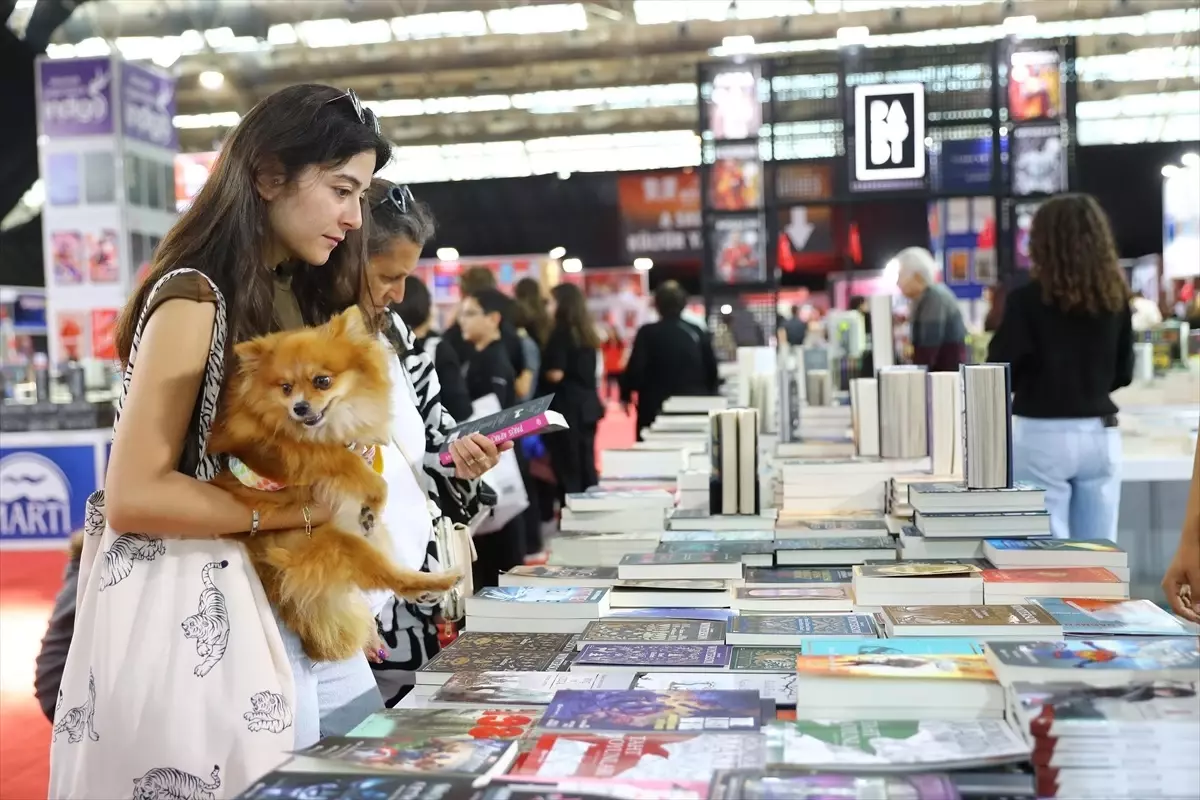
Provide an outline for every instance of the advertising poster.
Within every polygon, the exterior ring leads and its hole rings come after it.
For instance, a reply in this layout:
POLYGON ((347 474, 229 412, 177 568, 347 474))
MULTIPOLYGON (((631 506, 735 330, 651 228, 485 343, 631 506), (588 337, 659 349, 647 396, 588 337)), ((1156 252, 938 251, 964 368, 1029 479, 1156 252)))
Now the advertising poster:
MULTIPOLYGON (((970 139, 949 139, 941 141, 935 154, 931 154, 932 186, 938 191, 973 194, 990 191, 992 141, 987 137, 970 139)), ((1002 151, 1006 149, 1007 138, 1002 138, 1002 151)))
POLYGON ((129 62, 122 64, 121 74, 122 124, 123 133, 127 138, 168 149, 178 149, 177 133, 173 121, 175 114, 175 78, 129 62))
POLYGON ((1011 55, 1008 90, 1009 115, 1011 119, 1018 122, 1043 119, 1058 119, 1062 111, 1062 94, 1060 60, 1059 53, 1052 51, 1016 51, 1011 55))
POLYGON ((38 108, 41 134, 52 138, 65 137, 107 135, 113 133, 113 64, 107 56, 96 58, 40 61, 37 66, 39 77, 38 108))
POLYGON ((89 281, 96 283, 117 283, 120 278, 120 266, 118 256, 118 232, 110 229, 105 229, 96 234, 90 233, 86 236, 89 281))
POLYGON ((1200 167, 1185 167, 1164 179, 1163 210, 1163 275, 1169 279, 1179 279, 1200 276, 1200 167))
POLYGON ((713 209, 728 211, 745 211, 760 208, 763 201, 763 168, 756 143, 744 145, 725 145, 717 148, 715 161, 710 169, 709 203, 713 209))
POLYGON ((973 262, 973 282, 980 285, 994 285, 998 279, 998 273, 995 249, 981 248, 975 251, 973 262))
POLYGON ((1016 129, 1013 134, 1013 156, 1012 171, 1013 193, 1018 195, 1058 193, 1066 189, 1066 172, 1060 131, 1057 126, 1040 126, 1016 129))
POLYGON ((84 281, 84 268, 83 235, 77 231, 55 231, 50 235, 52 252, 53 280, 56 285, 77 285, 84 281))
POLYGON ((762 228, 758 217, 717 218, 713 222, 713 253, 715 265, 715 277, 718 282, 726 284, 757 283, 766 281, 766 266, 764 254, 762 228))
POLYGON ((971 251, 963 249, 946 249, 946 282, 950 285, 962 285, 970 282, 971 251))
POLYGON ((91 311, 91 354, 93 358, 102 360, 117 361, 117 354, 115 344, 116 327, 119 315, 119 310, 114 308, 98 308, 91 311))
POLYGON ((703 249, 699 171, 686 169, 635 174, 624 174, 617 177, 618 198, 627 259, 648 255, 656 260, 698 259, 703 249))
POLYGON ((1034 216, 1039 204, 1035 203, 1022 203, 1015 206, 1014 251, 1014 262, 1017 269, 1029 270, 1032 265, 1030 254, 1030 233, 1034 216))
POLYGON ((744 66, 721 71, 713 75, 711 93, 706 107, 707 111, 708 128, 716 140, 742 140, 757 137, 763 121, 758 85, 760 78, 760 69, 756 66, 744 66))
MULTIPOLYGON (((828 267, 836 252, 833 219, 834 209, 829 206, 796 206, 779 210, 779 231, 786 239, 790 249, 794 269, 813 269, 828 267)), ((779 267, 785 268, 782 259, 779 267)))
POLYGON ((54 316, 57 350, 53 355, 53 363, 57 364, 71 360, 77 360, 91 356, 89 349, 91 342, 89 320, 89 311, 55 311, 54 316))
POLYGON ((200 153, 179 153, 174 156, 174 192, 176 209, 181 212, 185 210, 202 187, 211 172, 219 154, 215 151, 200 153))
POLYGON ((81 195, 80 157, 75 153, 51 153, 46 156, 46 177, 45 184, 48 203, 53 206, 73 206, 79 204, 81 195))
POLYGON ((834 180, 833 165, 828 163, 806 163, 804 164, 779 164, 776 168, 776 199, 780 202, 801 202, 827 200, 834 195, 834 180))
POLYGON ((0 448, 0 542, 65 539, 84 522, 86 499, 97 487, 94 445, 75 445, 38 448, 0 448))
POLYGON ((926 121, 924 88, 923 84, 884 84, 869 86, 856 86, 854 92, 854 180, 860 183, 883 181, 924 179, 926 172, 925 125, 926 121))

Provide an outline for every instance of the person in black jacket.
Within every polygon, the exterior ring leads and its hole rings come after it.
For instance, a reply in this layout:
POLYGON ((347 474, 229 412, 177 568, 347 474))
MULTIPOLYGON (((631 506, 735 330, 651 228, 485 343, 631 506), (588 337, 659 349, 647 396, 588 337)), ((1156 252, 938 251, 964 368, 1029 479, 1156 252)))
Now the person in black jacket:
POLYGON ((465 385, 461 362, 456 351, 451 344, 432 330, 432 305, 430 292, 421 280, 411 275, 407 278, 402 302, 393 304, 392 308, 411 329, 415 337, 415 348, 428 354, 432 358, 440 384, 442 404, 455 420, 462 422, 468 420, 472 413, 471 399, 465 385))
POLYGON ((1121 439, 1111 392, 1131 383, 1133 374, 1133 337, 1129 295, 1107 219, 1099 204, 1090 196, 1077 194, 1054 197, 1038 207, 1030 233, 1031 282, 1007 293, 1002 320, 989 345, 989 361, 1011 363, 1014 478, 1044 486, 1054 538, 1116 538, 1121 482, 1121 439))
POLYGON ((637 438, 641 440, 641 432, 652 424, 667 399, 673 396, 700 396, 715 395, 719 388, 716 360, 710 334, 680 317, 687 303, 687 295, 677 282, 667 281, 655 291, 655 305, 661 320, 640 327, 637 333, 621 384, 621 402, 628 406, 636 392, 637 438))
MULTIPOLYGON (((514 321, 514 301, 498 290, 494 273, 487 266, 474 266, 465 270, 460 277, 460 289, 463 300, 484 290, 497 290, 493 298, 500 302, 500 337, 516 375, 516 385, 518 397, 527 393, 535 377, 525 358, 525 351, 514 321)), ((466 339, 459 320, 444 331, 443 337, 455 350, 464 367, 477 352, 466 339)))
POLYGON ((596 326, 581 290, 576 285, 564 283, 554 287, 551 291, 553 325, 544 349, 540 385, 543 394, 554 393, 552 408, 562 414, 570 429, 546 437, 545 441, 558 482, 560 496, 582 492, 598 483, 595 448, 596 429, 604 411, 598 393, 598 358, 600 341, 596 326))

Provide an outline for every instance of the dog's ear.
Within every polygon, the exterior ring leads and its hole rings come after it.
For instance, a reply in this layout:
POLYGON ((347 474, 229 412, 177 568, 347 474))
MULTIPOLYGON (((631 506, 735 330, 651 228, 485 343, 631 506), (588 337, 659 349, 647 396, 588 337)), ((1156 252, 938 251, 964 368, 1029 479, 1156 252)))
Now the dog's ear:
POLYGON ((371 335, 361 311, 357 306, 351 306, 333 319, 334 335, 343 335, 353 337, 365 337, 370 338, 371 335))
POLYGON ((238 369, 244 373, 252 373, 257 370, 266 351, 264 340, 260 338, 245 341, 237 344, 234 349, 238 362, 238 369))

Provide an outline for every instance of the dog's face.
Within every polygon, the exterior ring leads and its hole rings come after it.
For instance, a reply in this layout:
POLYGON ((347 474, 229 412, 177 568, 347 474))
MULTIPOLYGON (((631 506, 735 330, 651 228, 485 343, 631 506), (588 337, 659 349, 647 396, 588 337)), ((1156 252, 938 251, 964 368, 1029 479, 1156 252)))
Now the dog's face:
POLYGON ((358 308, 351 308, 322 326, 274 334, 236 345, 239 366, 233 398, 261 419, 267 428, 281 435, 332 442, 375 442, 385 440, 390 408, 389 355, 384 344, 367 329, 358 308))

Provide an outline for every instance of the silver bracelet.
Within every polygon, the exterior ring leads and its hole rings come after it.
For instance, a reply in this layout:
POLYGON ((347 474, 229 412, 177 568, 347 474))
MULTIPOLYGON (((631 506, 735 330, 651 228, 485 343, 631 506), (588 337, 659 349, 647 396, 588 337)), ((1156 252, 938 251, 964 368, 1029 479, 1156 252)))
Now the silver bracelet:
POLYGON ((252 509, 251 514, 251 520, 250 535, 253 536, 259 532, 260 524, 260 512, 256 509, 252 509))

